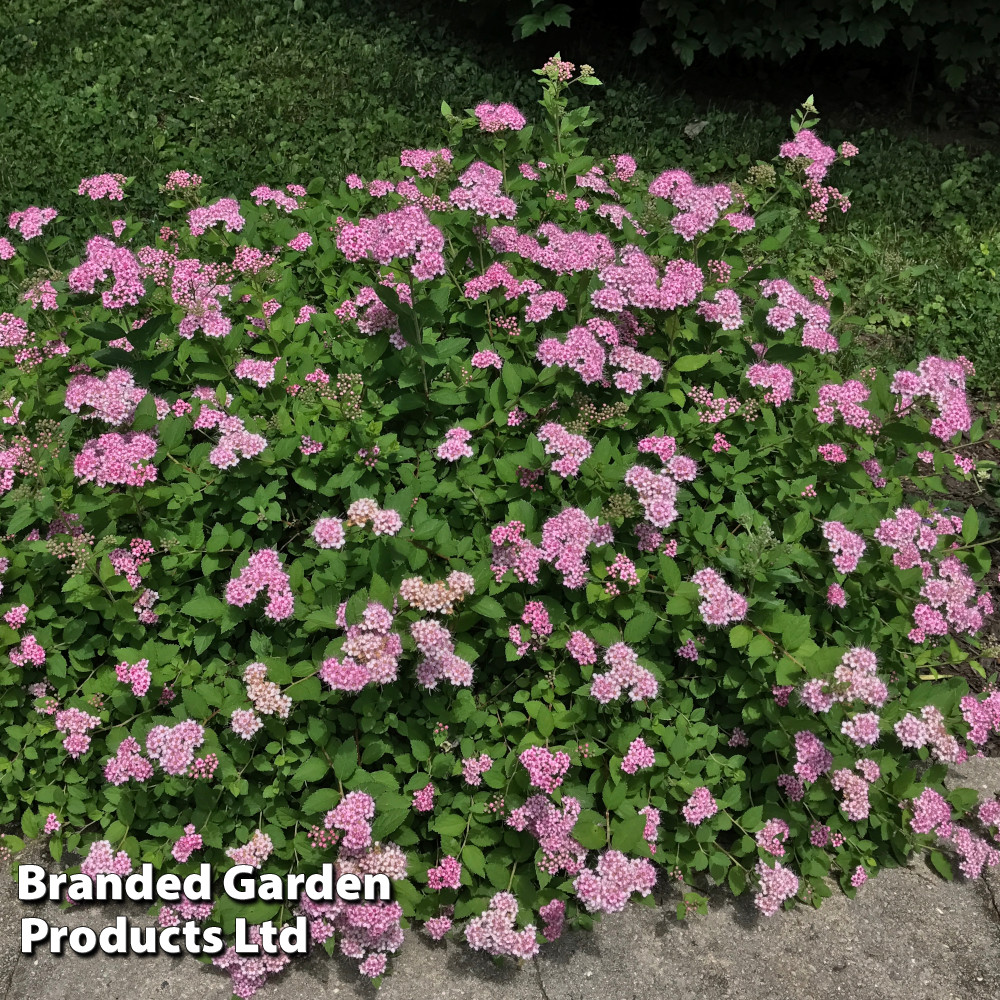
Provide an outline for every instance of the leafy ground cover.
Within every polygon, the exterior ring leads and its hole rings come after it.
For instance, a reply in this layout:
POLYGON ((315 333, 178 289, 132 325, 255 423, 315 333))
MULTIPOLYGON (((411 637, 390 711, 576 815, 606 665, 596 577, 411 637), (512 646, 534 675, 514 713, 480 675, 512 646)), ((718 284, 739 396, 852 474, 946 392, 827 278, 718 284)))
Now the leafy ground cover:
MULTIPOLYGON (((14 821, 91 875, 150 862, 162 871, 245 863, 270 873, 315 871, 323 861, 393 879, 395 900, 376 904, 216 900, 165 908, 160 923, 308 920, 313 939, 380 978, 405 931, 456 937, 497 957, 530 958, 545 941, 676 880, 679 916, 704 906, 709 884, 750 893, 763 914, 860 888, 872 874, 925 849, 941 874, 976 876, 999 861, 1000 804, 942 786, 946 768, 1000 733, 1000 692, 971 694, 956 665, 985 680, 978 652, 989 615, 991 515, 954 499, 947 479, 976 484, 965 449, 986 439, 968 398, 974 363, 939 352, 900 368, 857 360, 865 325, 843 280, 807 271, 852 209, 838 183, 864 150, 821 140, 815 108, 802 107, 776 149, 731 186, 588 144, 591 106, 571 106, 568 87, 599 93, 592 69, 553 58, 537 74, 542 100, 441 106, 448 144, 404 148, 384 172, 216 191, 187 169, 163 176, 154 212, 139 184, 113 172, 79 180, 68 209, 35 204, 11 215, 3 242, 3 499, 2 741, 0 822, 14 821)), ((263 963, 224 953, 237 995, 251 996, 284 959, 263 963)))
MULTIPOLYGON (((274 175, 306 185, 315 178, 384 172, 400 148, 419 146, 441 132, 437 112, 442 99, 464 106, 480 99, 532 101, 522 51, 449 27, 447 5, 363 5, 314 0, 262 5, 243 0, 222 6, 183 0, 160 8, 132 0, 13 0, 0 10, 0 118, 7 144, 0 166, 0 206, 6 212, 31 204, 61 204, 79 178, 109 169, 137 178, 129 196, 138 215, 158 211, 154 179, 174 169, 193 169, 219 192, 246 191, 274 175)), ((833 221, 823 246, 796 247, 800 262, 785 261, 788 274, 829 273, 851 285, 854 309, 866 320, 866 354, 902 362, 945 345, 975 358, 980 374, 975 393, 992 397, 999 367, 996 203, 1000 196, 998 159, 988 152, 973 156, 957 145, 942 148, 882 127, 850 132, 863 151, 842 186, 864 210, 833 221)), ((652 170, 683 166, 705 180, 742 181, 749 165, 770 156, 787 131, 787 114, 756 103, 723 111, 666 90, 651 70, 595 47, 576 58, 615 67, 595 105, 595 136, 604 148, 628 149, 652 170)), ((827 137, 836 144, 846 136, 831 128, 827 137)))

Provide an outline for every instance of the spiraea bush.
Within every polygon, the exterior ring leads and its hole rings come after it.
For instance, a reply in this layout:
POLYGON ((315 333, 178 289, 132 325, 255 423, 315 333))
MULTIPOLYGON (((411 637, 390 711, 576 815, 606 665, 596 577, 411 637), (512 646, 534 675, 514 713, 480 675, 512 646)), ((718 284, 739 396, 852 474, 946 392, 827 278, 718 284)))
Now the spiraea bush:
MULTIPOLYGON (((149 224, 130 217, 126 177, 87 177, 62 205, 15 210, 2 241, 3 497, 2 820, 48 838, 53 859, 74 851, 90 875, 151 862, 161 871, 250 864, 268 873, 315 872, 323 862, 393 878, 392 903, 190 901, 164 908, 159 922, 309 919, 312 941, 359 961, 362 974, 379 978, 407 929, 503 956, 532 957, 542 942, 666 886, 683 916, 713 883, 752 896, 763 914, 846 891, 924 848, 941 873, 974 876, 995 862, 1000 806, 943 786, 944 772, 1000 729, 1000 693, 972 695, 952 667, 970 656, 990 609, 983 524, 947 496, 943 474, 966 475, 960 444, 982 434, 966 399, 971 362, 930 355, 902 371, 838 369, 859 323, 834 275, 793 283, 770 256, 815 241, 826 215, 850 207, 831 179, 858 150, 825 146, 807 105, 772 163, 757 163, 743 186, 705 186, 681 170, 646 176, 625 150, 600 159, 587 150, 588 107, 570 107, 569 88, 599 81, 556 56, 538 74, 543 97, 532 115, 504 102, 457 114, 445 105, 446 145, 402 152, 396 176, 207 194, 195 175, 175 171, 162 187, 162 217, 149 224), (84 208, 96 215, 82 246, 59 230, 84 208)), ((218 955, 244 997, 281 964, 218 955)))

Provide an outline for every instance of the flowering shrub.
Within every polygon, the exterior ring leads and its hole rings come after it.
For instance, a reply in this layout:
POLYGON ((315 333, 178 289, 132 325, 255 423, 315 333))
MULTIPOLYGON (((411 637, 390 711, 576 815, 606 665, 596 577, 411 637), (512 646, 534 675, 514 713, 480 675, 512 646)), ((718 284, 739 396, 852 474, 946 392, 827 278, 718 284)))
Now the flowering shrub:
MULTIPOLYGON (((872 873, 946 837, 970 876, 997 862, 998 807, 941 785, 945 769, 1000 730, 1000 692, 976 697, 945 668, 964 659, 991 608, 977 512, 948 509, 942 477, 960 434, 978 435, 966 397, 971 362, 929 356, 909 371, 838 371, 838 355, 852 339, 845 289, 816 275, 803 291, 767 259, 848 201, 824 183, 839 159, 802 115, 777 160, 791 202, 779 211, 763 191, 704 185, 679 170, 650 177, 624 152, 601 161, 585 152, 589 108, 569 108, 567 87, 599 81, 555 56, 541 71, 541 122, 505 103, 446 114, 448 148, 404 151, 393 178, 349 177, 326 198, 296 185, 209 197, 188 173, 168 183, 163 218, 145 227, 122 206, 128 182, 111 173, 80 182, 79 205, 104 212, 84 247, 61 236, 59 211, 35 206, 13 213, 0 346, 5 353, 2 457, 3 741, 1 822, 19 819, 25 836, 49 835, 53 858, 78 851, 86 872, 247 864, 268 871, 383 873, 395 883, 392 903, 186 901, 160 912, 160 922, 308 919, 312 941, 357 960, 362 974, 378 978, 407 929, 439 939, 451 933, 494 956, 529 957, 565 928, 650 896, 666 865, 697 909, 708 881, 753 894, 762 913, 829 895, 828 875, 850 894, 872 873)), ((228 951, 216 960, 246 997, 286 961, 252 962, 228 951)))

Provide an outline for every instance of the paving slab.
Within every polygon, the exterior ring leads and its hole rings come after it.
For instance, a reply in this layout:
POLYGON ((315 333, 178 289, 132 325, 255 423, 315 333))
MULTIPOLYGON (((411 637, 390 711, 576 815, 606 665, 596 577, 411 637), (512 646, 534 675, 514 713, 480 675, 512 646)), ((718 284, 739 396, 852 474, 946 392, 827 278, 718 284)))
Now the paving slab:
MULTIPOLYGON (((258 1000, 375 1000, 552 1000, 855 1000, 997 1000, 1000 996, 1000 874, 994 869, 985 880, 944 882, 919 859, 907 868, 884 871, 860 889, 855 901, 836 894, 818 910, 803 906, 768 919, 756 912, 748 896, 736 901, 720 890, 712 900, 708 915, 679 923, 673 915, 673 890, 663 891, 661 908, 634 907, 603 919, 592 933, 571 932, 544 948, 535 962, 500 965, 456 942, 432 943, 410 932, 380 991, 358 978, 355 963, 321 954, 298 960, 259 991, 258 1000)), ((20 917, 36 915, 59 924, 105 926, 121 913, 137 924, 152 922, 143 907, 109 904, 61 909, 55 904, 20 904, 9 879, 0 884, 0 1000, 230 1000, 229 975, 186 957, 53 956, 46 951, 19 956, 20 917)), ((950 784, 976 788, 987 796, 1000 793, 1000 759, 973 760, 953 772, 950 784)))

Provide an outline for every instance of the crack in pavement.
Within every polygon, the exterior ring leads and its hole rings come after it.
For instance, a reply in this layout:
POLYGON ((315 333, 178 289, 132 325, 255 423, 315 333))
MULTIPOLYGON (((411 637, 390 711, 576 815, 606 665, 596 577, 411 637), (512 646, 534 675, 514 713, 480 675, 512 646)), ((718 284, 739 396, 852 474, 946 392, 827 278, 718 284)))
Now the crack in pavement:
POLYGON ((1000 904, 988 878, 984 878, 983 882, 997 917, 997 922, 1000 923, 1000 904))
POLYGON ((547 993, 541 973, 537 955, 533 957, 532 962, 535 969, 539 987, 543 1000, 550 1000, 547 993))

